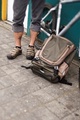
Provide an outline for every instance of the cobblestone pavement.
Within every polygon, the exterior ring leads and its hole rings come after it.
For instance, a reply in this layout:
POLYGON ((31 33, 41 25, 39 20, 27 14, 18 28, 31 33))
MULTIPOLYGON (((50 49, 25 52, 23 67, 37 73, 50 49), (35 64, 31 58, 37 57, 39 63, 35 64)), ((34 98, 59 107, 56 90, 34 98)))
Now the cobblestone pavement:
MULTIPOLYGON (((0 22, 0 120, 80 120, 80 93, 78 83, 78 69, 77 62, 72 62, 70 69, 66 77, 68 80, 68 81, 72 82, 72 86, 61 84, 53 84, 42 78, 34 74, 33 74, 31 70, 27 70, 21 67, 21 65, 25 65, 30 63, 30 61, 26 60, 25 56, 26 52, 26 48, 29 42, 29 38, 27 36, 23 36, 22 40, 22 44, 23 54, 15 59, 16 60, 11 60, 9 61, 6 57, 7 53, 11 50, 12 47, 14 47, 14 42, 13 33, 10 26, 8 24, 1 21, 0 22)), ((78 65, 80 64, 79 62, 78 65)))

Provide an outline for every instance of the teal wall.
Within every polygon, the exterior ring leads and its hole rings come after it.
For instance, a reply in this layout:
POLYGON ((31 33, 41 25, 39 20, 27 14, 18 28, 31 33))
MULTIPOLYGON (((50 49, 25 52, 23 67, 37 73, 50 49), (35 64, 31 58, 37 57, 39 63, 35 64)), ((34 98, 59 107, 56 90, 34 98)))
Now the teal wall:
MULTIPOLYGON (((79 10, 80 12, 80 2, 78 3, 73 3, 75 4, 71 3, 68 3, 64 5, 63 6, 61 17, 62 17, 61 22, 61 26, 64 25, 66 25, 73 17, 79 10)), ((79 46, 80 32, 80 20, 78 20, 78 22, 73 25, 64 35, 64 37, 68 38, 70 40, 78 47, 79 46)), ((29 14, 29 20, 28 24, 27 35, 30 35, 29 26, 30 28, 30 23, 31 15, 30 17, 31 7, 31 3, 30 1, 29 14)), ((46 0, 46 2, 52 4, 52 5, 56 5, 59 1, 60 0, 46 0)), ((42 39, 43 34, 41 37, 42 39)))
POLYGON ((27 25, 28 23, 27 28, 27 35, 30 36, 30 28, 31 16, 31 0, 30 0, 29 5, 29 9, 28 18, 28 22, 27 25))
POLYGON ((46 0, 46 2, 52 4, 52 5, 56 5, 60 0, 46 0))
MULTIPOLYGON (((73 17, 79 10, 80 12, 80 2, 76 3, 71 3, 63 4, 63 6, 61 16, 62 17, 61 22, 61 26, 64 25, 66 25, 73 17)), ((64 34, 64 38, 65 37, 69 39, 78 47, 79 46, 80 32, 80 18, 68 31, 64 34)), ((53 4, 51 5, 56 5, 59 1, 60 0, 46 0, 46 2, 53 4)))
MULTIPOLYGON (((62 24, 66 25, 74 16, 79 10, 80 12, 80 2, 78 3, 73 3, 75 4, 69 3, 70 4, 63 5, 62 13, 62 17, 61 24, 64 25, 62 24)), ((75 43, 76 47, 77 46, 79 45, 80 31, 80 19, 65 33, 67 34, 63 35, 75 43)))

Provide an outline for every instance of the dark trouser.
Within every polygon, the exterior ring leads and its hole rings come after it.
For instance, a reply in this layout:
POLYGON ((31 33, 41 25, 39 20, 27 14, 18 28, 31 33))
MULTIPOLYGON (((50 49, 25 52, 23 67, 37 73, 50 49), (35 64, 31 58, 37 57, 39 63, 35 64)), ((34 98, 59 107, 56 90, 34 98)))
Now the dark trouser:
MULTIPOLYGON (((29 2, 29 0, 14 0, 13 9, 14 13, 13 18, 13 31, 16 32, 23 32, 24 30, 24 26, 23 25, 26 9, 29 2)), ((39 32, 40 28, 40 24, 41 18, 42 13, 45 1, 46 0, 31 0, 32 2, 32 19, 30 29, 36 32, 39 32)))

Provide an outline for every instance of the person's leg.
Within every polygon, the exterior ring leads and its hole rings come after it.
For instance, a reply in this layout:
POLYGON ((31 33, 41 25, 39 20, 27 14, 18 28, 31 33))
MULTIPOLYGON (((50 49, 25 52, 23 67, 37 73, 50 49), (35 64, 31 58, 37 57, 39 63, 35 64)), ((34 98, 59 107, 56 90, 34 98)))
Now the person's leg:
POLYGON ((14 33, 15 45, 16 46, 22 47, 21 46, 21 40, 23 33, 24 32, 17 32, 19 33, 15 32, 14 33))
POLYGON ((16 48, 9 54, 7 56, 8 59, 13 59, 17 57, 18 55, 22 54, 21 45, 21 40, 24 30, 23 22, 24 20, 26 9, 27 5, 29 1, 30 0, 14 0, 13 9, 14 13, 13 16, 13 30, 14 34, 15 44, 16 48))
POLYGON ((38 1, 32 0, 32 20, 30 30, 30 35, 31 33, 30 39, 29 48, 28 46, 26 57, 28 59, 33 59, 35 55, 34 46, 35 41, 38 34, 40 30, 40 23, 43 10, 44 6, 45 0, 36 0, 38 1))

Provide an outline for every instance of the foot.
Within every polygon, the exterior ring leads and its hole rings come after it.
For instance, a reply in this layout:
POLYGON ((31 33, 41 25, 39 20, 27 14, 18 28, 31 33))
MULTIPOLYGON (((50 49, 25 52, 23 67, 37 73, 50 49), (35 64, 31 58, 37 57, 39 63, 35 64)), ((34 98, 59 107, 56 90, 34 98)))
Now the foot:
POLYGON ((18 56, 22 54, 22 49, 18 48, 15 47, 7 56, 8 59, 10 60, 14 59, 18 56))
POLYGON ((35 50, 33 46, 28 46, 26 55, 26 59, 31 60, 34 58, 35 54, 35 50))

